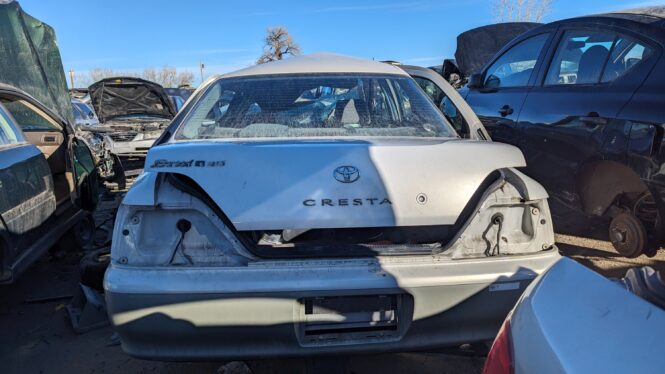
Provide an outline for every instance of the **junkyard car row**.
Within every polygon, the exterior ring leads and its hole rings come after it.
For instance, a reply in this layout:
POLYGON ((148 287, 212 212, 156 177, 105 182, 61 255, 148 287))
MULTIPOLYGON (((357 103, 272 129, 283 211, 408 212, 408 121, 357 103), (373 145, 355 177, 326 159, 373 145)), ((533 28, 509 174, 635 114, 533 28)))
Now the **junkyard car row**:
MULTIPOLYGON (((0 4, 0 43, 29 53, 3 57, 13 69, 0 69, 0 283, 10 283, 59 241, 84 248, 91 240, 96 226, 92 218, 100 192, 111 185, 122 191, 128 177, 133 181, 117 211, 110 250, 95 251, 95 272, 82 275, 82 285, 104 295, 109 316, 125 352, 136 357, 161 360, 237 359, 427 349, 496 340, 484 366, 487 373, 587 371, 579 352, 600 357, 608 352, 580 349, 609 327, 593 315, 597 310, 618 311, 634 322, 645 313, 653 317, 617 331, 613 341, 626 335, 658 345, 648 332, 665 327, 663 277, 649 268, 631 270, 621 282, 604 279, 558 254, 550 205, 569 214, 608 217, 610 241, 623 256, 654 255, 665 239, 665 151, 663 107, 665 16, 661 8, 580 18, 544 25, 521 23, 474 29, 459 37, 460 46, 477 37, 487 46, 485 52, 466 52, 434 69, 321 53, 292 57, 209 78, 197 88, 165 88, 156 83, 132 77, 112 77, 68 93, 53 30, 11 2, 0 4), (506 30, 500 37, 488 38, 489 30, 506 30), (570 330, 583 331, 584 337, 573 341, 570 330)), ((627 371, 637 356, 644 372, 663 365, 663 360, 635 351, 621 362, 627 371)), ((615 344, 609 350, 616 360, 626 351, 615 344)), ((608 359, 606 370, 618 368, 608 359)))

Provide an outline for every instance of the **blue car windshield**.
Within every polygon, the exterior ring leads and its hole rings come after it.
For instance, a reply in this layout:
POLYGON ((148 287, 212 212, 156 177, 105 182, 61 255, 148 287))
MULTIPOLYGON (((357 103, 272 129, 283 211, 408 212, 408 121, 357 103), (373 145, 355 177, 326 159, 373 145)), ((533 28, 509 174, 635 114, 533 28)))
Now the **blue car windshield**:
POLYGON ((194 105, 193 110, 176 132, 176 139, 247 138, 280 137, 362 136, 417 137, 457 137, 456 133, 438 110, 410 77, 394 75, 350 75, 327 74, 323 75, 293 75, 220 79, 211 86, 194 105))

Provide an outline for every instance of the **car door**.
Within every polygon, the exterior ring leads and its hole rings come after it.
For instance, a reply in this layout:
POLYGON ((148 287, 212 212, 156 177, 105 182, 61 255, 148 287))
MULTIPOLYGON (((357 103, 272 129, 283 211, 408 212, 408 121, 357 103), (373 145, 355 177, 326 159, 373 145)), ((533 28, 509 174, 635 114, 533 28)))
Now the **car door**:
POLYGON ((5 260, 4 266, 19 254, 21 249, 28 247, 33 235, 24 235, 42 224, 54 213, 56 205, 52 179, 48 164, 44 156, 37 147, 27 142, 14 120, 1 103, 0 106, 0 215, 5 232, 1 235, 12 244, 6 247, 11 249, 12 253, 5 260))
POLYGON ((98 176, 94 158, 85 143, 74 136, 73 130, 54 114, 29 97, 7 96, 0 99, 8 111, 13 117, 27 140, 38 148, 46 158, 52 176, 57 206, 57 214, 64 212, 72 205, 87 210, 92 210, 96 204, 97 200, 96 196, 98 176))
POLYGON ((523 138, 520 146, 527 160, 527 173, 543 184, 557 198, 573 205, 579 200, 576 181, 579 170, 592 160, 607 159, 623 160, 630 131, 630 124, 616 120, 617 115, 645 79, 653 65, 648 58, 654 54, 655 48, 645 41, 624 31, 609 28, 603 29, 596 27, 564 26, 557 33, 556 41, 546 59, 550 62, 547 69, 542 69, 538 82, 529 92, 519 117, 523 138))
POLYGON ((484 71, 477 86, 469 85, 466 100, 482 122, 494 141, 504 142, 509 144, 518 145, 520 140, 517 131, 517 119, 529 89, 533 82, 535 75, 534 73, 539 66, 547 46, 552 36, 552 32, 543 32, 526 38, 512 45, 503 53, 494 59, 484 71))
POLYGON ((402 69, 406 71, 418 84, 433 102, 439 108, 461 137, 477 140, 491 140, 491 138, 479 119, 457 91, 439 74, 429 69, 414 67, 402 66, 402 69))

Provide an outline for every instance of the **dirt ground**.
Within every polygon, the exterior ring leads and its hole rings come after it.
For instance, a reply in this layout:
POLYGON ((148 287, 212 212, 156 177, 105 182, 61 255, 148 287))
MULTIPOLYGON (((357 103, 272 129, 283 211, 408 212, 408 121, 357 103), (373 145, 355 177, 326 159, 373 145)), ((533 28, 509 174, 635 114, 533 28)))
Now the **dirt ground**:
MULTIPOLYGON (((75 334, 66 317, 65 307, 78 288, 78 264, 81 254, 71 253, 61 258, 46 256, 28 271, 16 284, 0 287, 0 360, 3 373, 112 373, 119 372, 142 373, 219 373, 223 372, 242 373, 371 373, 375 372, 398 373, 480 373, 484 359, 478 350, 453 349, 425 352, 355 356, 311 359, 263 360, 229 364, 223 370, 224 362, 196 363, 178 363, 145 361, 132 358, 123 353, 109 326, 82 334, 75 334)), ((630 267, 646 265, 665 270, 665 250, 661 250, 655 258, 643 256, 632 260, 619 257, 605 237, 603 222, 593 224, 573 222, 558 228, 567 234, 557 234, 557 240, 561 253, 574 259, 609 277, 620 277, 630 267)), ((122 194, 115 194, 102 201, 95 218, 102 227, 98 234, 97 243, 103 243, 107 238, 103 229, 112 227, 112 217, 122 194)), ((565 218, 555 217, 555 221, 562 222, 565 218)))

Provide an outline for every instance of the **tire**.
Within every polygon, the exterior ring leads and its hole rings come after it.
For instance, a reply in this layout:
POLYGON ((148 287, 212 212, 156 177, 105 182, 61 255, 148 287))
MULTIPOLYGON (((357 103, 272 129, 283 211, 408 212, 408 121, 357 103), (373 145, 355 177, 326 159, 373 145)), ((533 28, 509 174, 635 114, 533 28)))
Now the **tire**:
POLYGON ((104 248, 92 251, 81 258, 80 265, 80 279, 81 283, 94 289, 103 292, 103 280, 105 272, 110 262, 110 248, 104 248))
POLYGON ((84 217, 68 230, 60 239, 58 243, 58 248, 64 252, 79 252, 93 245, 96 228, 94 218, 91 213, 86 213, 84 217))
POLYGON ((609 236, 612 243, 617 252, 623 256, 629 258, 633 258, 637 257, 643 253, 647 247, 648 243, 648 237, 646 229, 643 223, 633 214, 627 212, 623 212, 616 215, 612 220, 609 227, 609 236))

